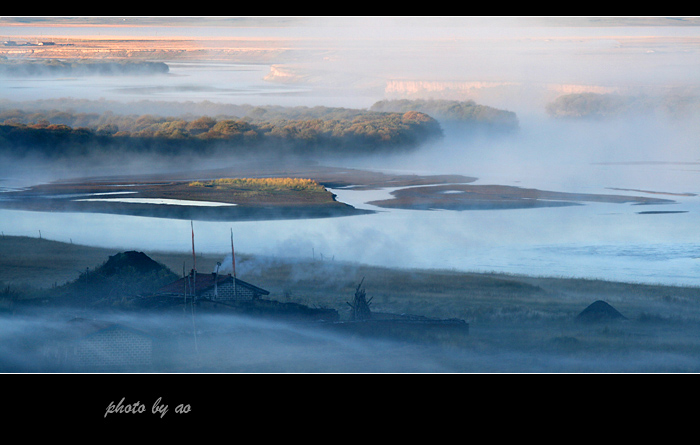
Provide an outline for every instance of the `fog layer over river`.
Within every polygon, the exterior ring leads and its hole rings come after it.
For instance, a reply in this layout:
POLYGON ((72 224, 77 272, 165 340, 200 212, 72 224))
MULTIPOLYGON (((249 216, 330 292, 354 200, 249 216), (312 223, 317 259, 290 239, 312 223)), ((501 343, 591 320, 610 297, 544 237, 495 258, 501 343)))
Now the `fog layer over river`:
MULTIPOLYGON (((491 271, 548 276, 585 277, 637 282, 700 285, 700 162, 698 126, 690 121, 672 121, 653 116, 611 118, 604 121, 557 121, 544 114, 544 96, 537 100, 507 95, 483 95, 486 104, 516 111, 521 127, 517 134, 504 136, 478 136, 444 124, 445 138, 400 156, 323 162, 330 165, 415 174, 455 173, 479 178, 475 184, 498 184, 566 192, 625 194, 673 199, 674 204, 648 206, 593 203, 575 206, 516 210, 434 211, 376 209, 376 214, 328 219, 239 222, 194 222, 197 251, 227 253, 230 230, 234 229, 237 251, 244 253, 307 258, 323 255, 325 260, 358 262, 400 268, 439 268, 472 271, 491 271)), ((496 73, 506 80, 536 82, 571 82, 625 85, 691 82, 696 69, 695 27, 535 28, 509 28, 505 35, 496 28, 459 26, 451 22, 442 27, 431 19, 428 27, 396 26, 391 19, 374 18, 367 23, 365 39, 355 39, 354 27, 271 28, 266 31, 308 38, 307 48, 336 32, 334 52, 327 57, 326 73, 361 73, 369 77, 428 79, 462 75, 465 80, 493 80, 496 73), (646 53, 643 39, 647 36, 676 37, 685 43, 675 46, 649 41, 646 53), (629 43, 628 58, 615 58, 615 50, 629 43), (365 57, 363 64, 351 64, 361 52, 365 57), (417 65, 416 55, 430 57, 417 65)), ((12 100, 69 97, 130 101, 143 99, 287 105, 367 107, 384 97, 363 90, 355 95, 318 93, 308 84, 281 84, 263 80, 271 66, 228 63, 172 62, 170 73, 163 78, 13 79, 0 84, 0 97, 12 100)), ((97 214, 52 213, 0 210, 0 229, 7 235, 24 235, 120 249, 188 251, 191 247, 190 221, 97 214)), ((120 173, 134 166, 134 172, 156 168, 152 164, 114 165, 101 171, 34 164, 0 166, 1 186, 11 188, 66 177, 120 173)), ((361 208, 374 208, 366 202, 387 197, 389 190, 362 191, 333 189, 339 200, 361 208)), ((217 168, 236 164, 236 159, 217 160, 217 168)), ((244 38, 253 31, 238 29, 244 38)), ((180 169, 199 167, 184 163, 180 169)), ((1 28, 7 34, 16 30, 1 28)))
MULTIPOLYGON (((676 201, 672 204, 644 205, 597 203, 560 207, 502 210, 436 211, 383 209, 366 203, 390 197, 390 190, 332 189, 338 200, 357 207, 377 210, 374 214, 326 219, 235 222, 215 222, 195 221, 196 249, 200 252, 227 252, 231 227, 235 234, 237 252, 281 257, 322 258, 404 268, 439 268, 469 271, 490 271, 547 276, 586 277, 635 282, 700 285, 700 199, 696 196, 697 166, 660 163, 595 164, 577 158, 575 149, 568 148, 569 158, 560 153, 547 158, 528 158, 512 163, 512 158, 530 156, 517 151, 527 133, 488 146, 489 152, 477 142, 451 158, 451 167, 432 164, 428 158, 436 151, 456 150, 449 137, 435 146, 424 149, 412 156, 378 161, 353 162, 356 167, 385 167, 382 171, 423 174, 456 173, 479 177, 475 184, 500 184, 560 191, 659 197, 676 201)), ((52 213, 0 210, 3 234, 35 236, 84 244, 145 251, 164 250, 188 251, 191 247, 190 221, 99 214, 52 213)))

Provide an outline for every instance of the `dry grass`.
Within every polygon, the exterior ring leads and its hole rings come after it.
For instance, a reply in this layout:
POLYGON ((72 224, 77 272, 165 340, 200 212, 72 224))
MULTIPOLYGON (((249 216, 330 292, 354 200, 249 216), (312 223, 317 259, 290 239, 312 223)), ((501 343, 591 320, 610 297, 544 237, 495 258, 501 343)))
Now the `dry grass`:
POLYGON ((188 184, 192 187, 212 187, 217 189, 232 190, 242 190, 283 191, 307 191, 326 192, 325 188, 313 180, 300 178, 223 178, 207 181, 193 181, 188 184))
MULTIPOLYGON (((306 261, 241 254, 237 255, 238 277, 271 292, 269 299, 302 303, 312 307, 334 308, 345 319, 349 314, 349 305, 358 284, 362 279, 373 313, 402 313, 432 317, 465 319, 470 324, 468 336, 441 338, 441 349, 429 351, 430 355, 450 370, 487 372, 492 371, 564 371, 699 372, 697 357, 700 351, 700 288, 646 285, 592 280, 426 270, 402 270, 326 260, 306 261), (623 314, 628 320, 590 325, 575 322, 576 315, 599 298, 607 301, 623 314)), ((75 279, 85 267, 95 268, 118 252, 33 238, 7 236, 0 239, 0 280, 3 288, 25 292, 28 285, 49 287, 54 283, 75 279)), ((325 361, 302 361, 297 356, 294 361, 268 362, 252 365, 250 370, 290 371, 294 365, 301 371, 320 371, 325 361)), ((180 275, 183 265, 191 265, 191 252, 144 252, 180 275)), ((213 270, 226 253, 197 255, 198 270, 213 270)), ((418 369, 428 350, 411 347, 409 354, 418 354, 420 360, 401 368, 386 362, 386 369, 418 369)), ((375 369, 368 355, 367 368, 358 362, 344 362, 331 370, 338 371, 375 369)), ((210 369, 247 370, 239 356, 233 356, 225 363, 210 369)), ((302 334, 296 346, 301 356, 310 352, 302 334)), ((324 345, 332 348, 334 340, 324 339, 324 345)), ((275 335, 271 343, 285 342, 275 335)), ((288 348, 279 343, 280 354, 288 348)), ((385 353, 398 353, 394 348, 385 353)), ((274 335, 262 332, 256 335, 274 335)))
POLYGON ((88 268, 92 269, 104 263, 110 255, 117 253, 110 250, 38 238, 7 236, 0 236, 0 280, 5 286, 47 288, 56 285, 60 285, 75 279, 88 268))
MULTIPOLYGON (((334 308, 344 313, 356 287, 363 279, 368 298, 372 298, 372 310, 380 312, 408 313, 443 318, 461 318, 471 322, 502 320, 559 320, 573 317, 592 302, 601 299, 607 301, 629 318, 643 318, 647 320, 700 319, 700 288, 610 282, 601 280, 519 276, 506 274, 470 273, 440 270, 406 270, 371 266, 330 260, 304 260, 255 256, 237 253, 237 265, 240 278, 270 291, 270 299, 299 302, 314 307, 334 308)), ((73 280, 88 268, 94 269, 119 251, 28 237, 2 236, 0 240, 0 283, 15 288, 47 288, 73 280)), ((190 267, 192 258, 190 252, 143 252, 178 274, 190 267)), ((198 254, 197 263, 199 271, 212 271, 228 252, 217 254, 198 254)))

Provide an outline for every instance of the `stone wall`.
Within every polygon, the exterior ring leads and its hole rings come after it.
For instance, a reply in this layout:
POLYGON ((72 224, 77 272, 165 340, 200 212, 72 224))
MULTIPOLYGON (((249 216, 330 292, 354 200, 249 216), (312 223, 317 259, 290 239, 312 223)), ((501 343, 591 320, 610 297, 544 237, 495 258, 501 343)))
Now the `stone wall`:
POLYGON ((222 300, 253 300, 259 296, 250 288, 239 284, 234 288, 233 281, 227 282, 219 285, 217 290, 218 298, 214 296, 215 292, 213 288, 202 294, 203 297, 208 298, 222 300))

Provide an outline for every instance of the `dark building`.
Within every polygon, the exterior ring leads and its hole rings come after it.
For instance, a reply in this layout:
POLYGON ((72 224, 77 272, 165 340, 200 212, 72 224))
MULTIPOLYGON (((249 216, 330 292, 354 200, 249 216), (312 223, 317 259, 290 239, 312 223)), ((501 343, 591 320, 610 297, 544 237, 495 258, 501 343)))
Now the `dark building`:
POLYGON ((231 275, 220 275, 216 273, 212 273, 208 274, 191 271, 190 274, 157 290, 154 294, 162 296, 185 297, 189 297, 194 296, 198 298, 204 298, 216 301, 239 300, 247 301, 256 300, 263 296, 269 295, 269 291, 258 287, 239 279, 235 278, 231 275))

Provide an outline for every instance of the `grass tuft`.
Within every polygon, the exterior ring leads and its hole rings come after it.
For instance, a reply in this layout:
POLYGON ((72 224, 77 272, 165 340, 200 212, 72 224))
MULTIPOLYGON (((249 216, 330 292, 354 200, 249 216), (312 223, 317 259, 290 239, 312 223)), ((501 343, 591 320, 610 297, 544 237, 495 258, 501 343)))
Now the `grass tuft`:
POLYGON ((325 188, 313 180, 300 178, 222 178, 208 181, 193 181, 188 184, 192 187, 210 187, 218 189, 237 189, 248 190, 271 191, 313 191, 326 192, 325 188))

